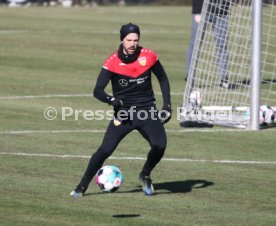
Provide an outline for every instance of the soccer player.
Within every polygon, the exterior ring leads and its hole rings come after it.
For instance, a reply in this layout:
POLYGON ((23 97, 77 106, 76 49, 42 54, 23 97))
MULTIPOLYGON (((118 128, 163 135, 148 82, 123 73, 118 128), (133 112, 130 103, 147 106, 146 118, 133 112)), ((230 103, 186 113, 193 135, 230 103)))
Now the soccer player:
POLYGON ((103 102, 113 106, 114 110, 114 119, 110 121, 103 139, 102 143, 96 152, 92 155, 87 168, 80 182, 70 194, 73 197, 82 197, 96 173, 102 166, 104 162, 113 152, 121 140, 131 131, 136 130, 147 140, 151 148, 147 156, 147 159, 139 175, 139 179, 141 183, 145 195, 152 195, 154 191, 150 174, 156 165, 163 157, 167 142, 165 130, 163 125, 169 121, 171 117, 171 111, 170 88, 166 72, 163 67, 156 54, 152 50, 143 47, 139 45, 140 35, 140 30, 137 25, 130 23, 122 26, 120 32, 120 38, 121 42, 117 51, 106 59, 97 80, 94 90, 94 96, 103 102), (151 71, 155 74, 160 84, 163 100, 163 106, 161 111, 157 113, 156 104, 151 79, 151 71), (111 80, 113 95, 109 95, 104 91, 106 86, 111 80))

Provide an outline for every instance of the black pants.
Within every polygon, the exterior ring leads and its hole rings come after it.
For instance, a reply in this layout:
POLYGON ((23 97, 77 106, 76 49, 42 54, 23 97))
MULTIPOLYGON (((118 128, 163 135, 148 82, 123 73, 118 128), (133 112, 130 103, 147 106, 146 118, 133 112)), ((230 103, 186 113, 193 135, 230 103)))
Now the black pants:
POLYGON ((145 175, 149 176, 152 170, 161 159, 163 157, 167 142, 165 130, 162 124, 158 118, 154 120, 150 118, 144 120, 140 120, 134 117, 133 120, 124 122, 120 125, 115 125, 113 120, 111 120, 108 127, 106 132, 102 143, 98 150, 92 155, 85 173, 78 187, 82 187, 85 191, 89 184, 97 172, 102 166, 104 162, 114 151, 121 140, 128 134, 132 131, 135 130, 139 131, 142 136, 148 141, 151 147, 141 173, 145 175))

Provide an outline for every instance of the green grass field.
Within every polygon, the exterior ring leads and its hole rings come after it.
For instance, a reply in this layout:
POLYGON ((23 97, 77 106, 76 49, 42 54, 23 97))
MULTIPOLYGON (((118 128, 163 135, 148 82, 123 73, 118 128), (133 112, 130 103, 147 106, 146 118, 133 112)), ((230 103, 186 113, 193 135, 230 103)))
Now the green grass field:
MULTIPOLYGON (((97 225, 132 226, 165 225, 169 226, 212 225, 252 225, 261 226, 276 225, 276 182, 275 178, 276 166, 276 149, 275 128, 267 129, 256 132, 218 127, 210 129, 184 129, 180 127, 174 110, 173 119, 166 126, 168 137, 168 146, 164 158, 152 173, 156 194, 151 197, 145 197, 138 181, 138 174, 144 162, 135 158, 145 158, 149 149, 148 145, 140 135, 134 132, 124 139, 107 163, 116 165, 123 171, 125 182, 118 192, 110 194, 101 193, 93 181, 84 197, 80 199, 73 199, 68 195, 79 181, 87 165, 90 156, 100 144, 108 121, 88 120, 80 113, 77 121, 74 117, 61 118, 62 107, 69 107, 75 110, 84 110, 111 109, 87 94, 91 93, 102 64, 106 57, 119 46, 119 28, 123 23, 133 22, 139 24, 142 33, 141 45, 155 50, 168 73, 173 94, 172 99, 174 109, 181 104, 184 85, 185 53, 190 35, 191 9, 184 7, 109 7, 64 9, 60 8, 12 8, 0 7, 0 191, 0 225, 10 226, 51 225, 97 225), (54 107, 58 114, 56 120, 45 120, 44 110, 49 107, 54 107)), ((153 79, 156 92, 161 92, 156 79, 153 79)), ((159 105, 162 97, 157 95, 159 105)))

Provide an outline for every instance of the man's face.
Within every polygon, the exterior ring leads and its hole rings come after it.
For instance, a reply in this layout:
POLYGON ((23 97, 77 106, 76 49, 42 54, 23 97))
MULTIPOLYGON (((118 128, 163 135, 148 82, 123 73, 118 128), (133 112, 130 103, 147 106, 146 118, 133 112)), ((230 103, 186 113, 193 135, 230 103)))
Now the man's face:
POLYGON ((124 38, 122 42, 123 46, 123 50, 125 54, 133 54, 137 48, 137 47, 139 43, 139 38, 138 34, 134 33, 131 33, 129 34, 124 38))

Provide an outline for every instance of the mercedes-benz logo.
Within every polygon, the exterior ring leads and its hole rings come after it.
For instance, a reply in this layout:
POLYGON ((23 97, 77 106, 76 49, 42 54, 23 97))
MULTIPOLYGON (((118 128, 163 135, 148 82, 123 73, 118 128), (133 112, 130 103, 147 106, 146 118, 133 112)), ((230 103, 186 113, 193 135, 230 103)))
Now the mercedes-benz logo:
POLYGON ((123 87, 126 87, 128 85, 128 81, 125 79, 120 79, 119 81, 119 85, 123 87))

